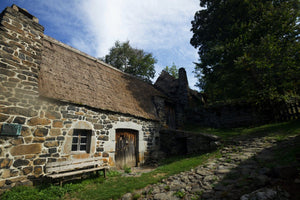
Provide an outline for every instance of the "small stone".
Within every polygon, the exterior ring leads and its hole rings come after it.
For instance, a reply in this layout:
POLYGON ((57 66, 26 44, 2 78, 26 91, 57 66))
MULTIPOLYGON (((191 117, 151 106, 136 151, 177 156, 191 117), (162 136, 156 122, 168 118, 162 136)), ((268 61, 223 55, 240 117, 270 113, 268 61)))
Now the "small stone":
POLYGON ((171 184, 170 187, 170 191, 175 191, 179 190, 184 187, 186 186, 182 184, 171 184))
POLYGON ((19 175, 19 171, 17 170, 10 170, 10 175, 11 177, 15 177, 19 175))
POLYGON ((102 155, 104 157, 109 157, 109 154, 107 152, 103 152, 102 155))
POLYGON ((41 144, 30 144, 28 145, 20 145, 13 147, 12 148, 10 151, 11 155, 14 156, 21 155, 32 154, 36 154, 41 153, 42 148, 41 144))
POLYGON ((52 119, 61 119, 61 114, 59 112, 51 111, 46 111, 45 116, 47 117, 45 118, 52 119))
POLYGON ((35 175, 39 175, 42 174, 43 170, 42 172, 42 167, 40 166, 35 166, 34 169, 34 173, 35 175))
POLYGON ((49 148, 49 152, 50 154, 57 153, 57 148, 49 148))
POLYGON ((6 121, 9 117, 10 116, 6 115, 0 114, 0 122, 2 122, 6 121))
POLYGON ((12 164, 12 160, 7 158, 3 158, 1 159, 0 160, 0 169, 2 169, 6 168, 6 169, 10 168, 10 167, 12 164))
POLYGON ((52 126, 55 128, 62 128, 63 126, 63 121, 55 120, 54 119, 52 126))
POLYGON ((38 137, 42 137, 47 136, 48 132, 48 129, 44 128, 40 128, 40 127, 36 129, 34 133, 34 135, 38 137))
POLYGON ((36 160, 35 159, 33 163, 35 164, 33 165, 42 165, 46 163, 46 159, 37 159, 36 160))
POLYGON ((94 124, 94 129, 103 129, 105 127, 103 125, 99 124, 94 124))
POLYGON ((6 179, 11 177, 10 172, 12 170, 8 169, 3 169, 2 172, 1 178, 6 179))
POLYGON ((123 196, 121 199, 122 200, 131 200, 132 198, 132 194, 131 193, 127 193, 124 195, 123 196))
POLYGON ((198 174, 202 176, 205 176, 211 174, 211 173, 205 170, 201 169, 197 169, 196 172, 198 174))
POLYGON ((62 134, 61 131, 61 129, 51 129, 50 132, 50 136, 58 136, 62 134))
POLYGON ((100 135, 99 137, 98 135, 98 140, 108 141, 109 140, 109 136, 105 135, 100 135))
POLYGON ((154 195, 153 199, 156 200, 179 200, 179 198, 174 195, 173 192, 166 192, 164 193, 159 193, 154 195))
POLYGON ((57 142, 59 141, 48 141, 44 143, 44 146, 47 147, 57 147, 59 143, 57 142))
POLYGON ((30 126, 44 125, 48 125, 52 122, 48 119, 36 117, 32 118, 26 123, 30 126))
POLYGON ((29 162, 28 160, 18 159, 13 163, 14 168, 15 167, 26 166, 30 163, 29 162))
POLYGON ((201 188, 199 185, 194 185, 192 188, 191 192, 194 193, 198 193, 204 190, 202 189, 201 188))
POLYGON ((33 167, 31 166, 29 167, 27 167, 23 168, 23 174, 26 175, 30 174, 33 170, 33 167))
POLYGON ((103 152, 104 150, 104 148, 102 147, 97 147, 96 151, 97 149, 97 152, 103 152))
POLYGON ((35 111, 34 111, 31 109, 16 107, 2 107, 4 108, 0 108, 0 113, 8 114, 13 115, 20 115, 28 117, 32 117, 37 115, 38 113, 35 111))
POLYGON ((13 122, 14 123, 20 124, 24 124, 26 120, 26 118, 22 117, 16 117, 13 122))
POLYGON ((65 139, 66 138, 62 136, 58 136, 57 139, 59 141, 64 141, 65 139))
POLYGON ((19 145, 24 143, 23 138, 16 138, 10 141, 10 143, 14 145, 19 145))
MULTIPOLYGON (((0 183, 0 188, 4 186, 5 184, 5 180, 1 180, 0 183)), ((0 193, 1 195, 1 191, 0 193)))
POLYGON ((28 127, 22 126, 21 133, 22 136, 25 137, 30 135, 31 133, 30 134, 30 129, 28 127))
POLYGON ((45 137, 35 137, 32 142, 33 143, 41 143, 45 142, 45 137))

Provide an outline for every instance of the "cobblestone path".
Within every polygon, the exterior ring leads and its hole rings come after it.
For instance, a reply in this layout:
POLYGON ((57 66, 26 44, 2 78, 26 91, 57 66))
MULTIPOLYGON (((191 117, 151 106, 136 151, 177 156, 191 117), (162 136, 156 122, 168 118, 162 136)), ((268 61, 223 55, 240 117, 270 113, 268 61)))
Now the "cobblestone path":
MULTIPOLYGON (((273 164, 275 155, 279 149, 300 145, 300 136, 292 136, 282 141, 278 141, 269 137, 265 136, 261 137, 245 138, 241 137, 227 143, 221 150, 221 157, 208 160, 208 162, 193 169, 170 177, 161 181, 160 183, 154 185, 150 185, 136 193, 140 194, 139 199, 146 200, 169 200, 184 199, 188 200, 199 199, 215 200, 224 199, 232 200, 239 199, 244 200, 283 199, 300 199, 299 193, 300 187, 300 181, 299 166, 278 166, 273 164)), ((133 194, 128 193, 121 198, 125 200, 133 199, 133 194)))

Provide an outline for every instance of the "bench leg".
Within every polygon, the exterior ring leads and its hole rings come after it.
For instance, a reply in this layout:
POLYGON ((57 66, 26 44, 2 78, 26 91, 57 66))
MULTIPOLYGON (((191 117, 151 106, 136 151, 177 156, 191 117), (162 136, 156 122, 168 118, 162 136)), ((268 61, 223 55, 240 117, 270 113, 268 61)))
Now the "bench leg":
POLYGON ((61 188, 62 186, 63 178, 61 178, 59 179, 60 185, 61 188))
POLYGON ((103 169, 104 178, 106 178, 106 169, 103 169))

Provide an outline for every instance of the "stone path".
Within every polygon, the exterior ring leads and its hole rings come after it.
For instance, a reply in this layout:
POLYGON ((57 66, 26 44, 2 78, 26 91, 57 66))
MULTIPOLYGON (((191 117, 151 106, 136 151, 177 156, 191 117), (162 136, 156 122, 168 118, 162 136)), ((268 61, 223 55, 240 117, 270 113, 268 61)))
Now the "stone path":
MULTIPOLYGON (((168 200, 185 199, 189 200, 198 199, 216 200, 222 199, 235 200, 233 199, 249 200, 278 199, 282 200, 289 199, 300 199, 299 193, 291 195, 291 186, 300 189, 300 181, 299 166, 287 166, 280 168, 271 164, 276 149, 285 148, 292 145, 300 145, 300 138, 295 136, 280 142, 267 137, 253 138, 240 138, 230 142, 221 150, 222 157, 211 159, 205 164, 197 167, 189 171, 175 175, 163 180, 159 184, 151 185, 135 193, 139 194, 139 199, 146 200, 168 200)), ((128 200, 133 198, 133 194, 128 193, 123 196, 121 200, 128 200)))

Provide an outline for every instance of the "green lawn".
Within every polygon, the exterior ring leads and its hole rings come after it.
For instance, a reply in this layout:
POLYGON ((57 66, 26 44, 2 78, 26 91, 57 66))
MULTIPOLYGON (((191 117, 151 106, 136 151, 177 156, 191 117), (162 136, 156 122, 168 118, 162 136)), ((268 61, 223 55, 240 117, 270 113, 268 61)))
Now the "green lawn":
POLYGON ((270 124, 265 125, 256 127, 244 128, 221 129, 218 129, 206 127, 200 127, 193 125, 187 125, 186 130, 195 132, 199 132, 217 135, 218 136, 225 140, 228 140, 237 136, 245 135, 245 136, 249 135, 250 136, 256 137, 263 136, 267 135, 273 138, 280 140, 292 135, 296 135, 300 133, 300 120, 295 120, 293 121, 270 124))
MULTIPOLYGON (((1 200, 13 200, 17 199, 28 200, 73 199, 115 199, 119 198, 124 194, 139 189, 143 188, 148 185, 156 183, 169 176, 185 171, 189 170, 199 165, 203 164, 210 158, 220 156, 219 150, 214 152, 201 155, 174 157, 163 160, 158 168, 151 172, 142 174, 140 177, 125 177, 115 171, 110 171, 107 179, 100 177, 94 177, 84 180, 66 184, 62 187, 51 185, 45 185, 38 187, 16 187, 5 193, 0 197, 1 200)), ((221 137, 225 140, 228 140, 240 135, 259 137, 265 135, 278 140, 281 140, 289 136, 300 134, 300 120, 288 122, 267 125, 251 128, 219 129, 203 128, 194 126, 189 127, 188 131, 195 131, 213 134, 215 134, 221 137)), ((277 152, 279 158, 283 156, 290 158, 284 162, 292 162, 296 153, 300 151, 298 147, 285 151, 281 151, 277 152)))

